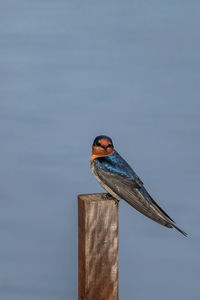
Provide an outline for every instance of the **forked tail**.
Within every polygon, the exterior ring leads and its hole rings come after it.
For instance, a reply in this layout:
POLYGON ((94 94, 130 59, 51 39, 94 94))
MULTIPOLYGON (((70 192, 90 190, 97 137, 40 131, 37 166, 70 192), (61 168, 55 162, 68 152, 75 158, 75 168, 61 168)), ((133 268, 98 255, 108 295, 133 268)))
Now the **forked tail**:
POLYGON ((189 235, 174 224, 172 224, 172 226, 186 237, 189 235))

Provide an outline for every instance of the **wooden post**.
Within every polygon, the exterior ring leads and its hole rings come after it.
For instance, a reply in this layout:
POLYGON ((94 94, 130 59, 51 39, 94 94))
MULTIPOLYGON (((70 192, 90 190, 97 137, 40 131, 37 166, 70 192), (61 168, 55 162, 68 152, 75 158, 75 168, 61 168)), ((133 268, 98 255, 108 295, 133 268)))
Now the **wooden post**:
POLYGON ((91 194, 87 195, 78 195, 78 234, 79 240, 78 244, 79 254, 79 293, 78 300, 118 300, 118 201, 113 198, 106 198, 106 194, 91 194))

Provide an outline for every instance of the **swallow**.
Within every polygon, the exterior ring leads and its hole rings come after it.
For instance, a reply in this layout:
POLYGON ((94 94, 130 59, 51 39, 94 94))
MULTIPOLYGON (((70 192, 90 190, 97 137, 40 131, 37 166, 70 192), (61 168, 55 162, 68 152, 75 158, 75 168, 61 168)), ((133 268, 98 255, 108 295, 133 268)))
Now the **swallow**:
POLYGON ((97 180, 108 193, 108 194, 118 200, 122 199, 126 201, 133 207, 141 213, 147 217, 160 224, 169 228, 174 228, 187 237, 187 233, 180 229, 164 210, 156 203, 144 186, 142 181, 130 166, 120 155, 114 148, 112 140, 109 136, 101 135, 95 138, 92 147, 92 153, 90 161, 90 165, 93 172, 97 180))

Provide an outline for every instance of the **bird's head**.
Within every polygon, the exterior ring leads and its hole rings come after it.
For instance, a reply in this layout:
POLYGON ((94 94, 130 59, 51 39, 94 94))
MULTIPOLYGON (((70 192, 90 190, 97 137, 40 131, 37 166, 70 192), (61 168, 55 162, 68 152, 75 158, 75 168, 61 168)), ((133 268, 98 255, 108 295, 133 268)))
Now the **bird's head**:
POLYGON ((104 157, 110 155, 114 153, 114 147, 112 141, 113 140, 109 137, 104 135, 99 135, 101 136, 97 136, 94 141, 92 147, 92 151, 91 162, 96 158, 100 157, 104 157))

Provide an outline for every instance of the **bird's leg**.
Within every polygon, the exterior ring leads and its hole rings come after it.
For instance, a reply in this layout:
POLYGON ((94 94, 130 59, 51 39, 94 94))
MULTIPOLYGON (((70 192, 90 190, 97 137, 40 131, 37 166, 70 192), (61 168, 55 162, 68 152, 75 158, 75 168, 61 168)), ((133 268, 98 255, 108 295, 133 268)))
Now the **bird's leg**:
POLYGON ((104 193, 104 198, 109 199, 113 199, 113 197, 110 193, 106 193, 105 195, 104 193))
POLYGON ((110 199, 111 200, 112 198, 115 202, 115 205, 118 205, 119 204, 119 200, 113 197, 110 193, 106 193, 105 195, 104 193, 104 197, 109 200, 110 199))

